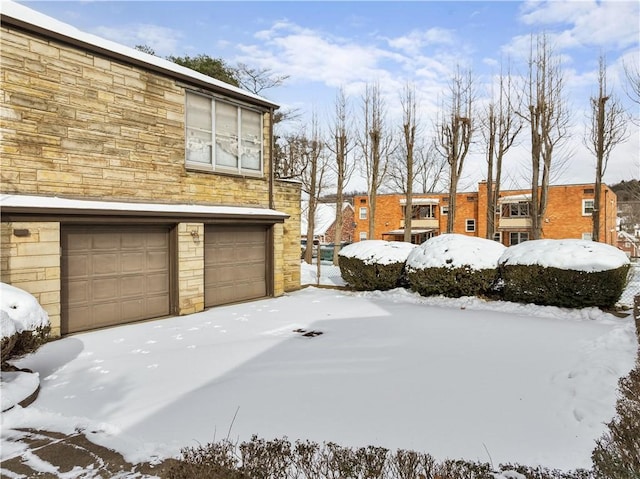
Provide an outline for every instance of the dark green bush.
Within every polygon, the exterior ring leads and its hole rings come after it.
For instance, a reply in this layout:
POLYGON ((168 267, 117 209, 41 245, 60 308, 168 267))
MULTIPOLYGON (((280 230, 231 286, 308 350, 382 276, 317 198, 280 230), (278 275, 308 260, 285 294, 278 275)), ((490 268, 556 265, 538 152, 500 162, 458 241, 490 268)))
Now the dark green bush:
POLYGON ((497 275, 496 269, 489 269, 475 270, 467 266, 454 268, 438 267, 432 267, 421 269, 408 268, 406 275, 411 289, 424 296, 441 295, 449 297, 476 296, 486 296, 490 294, 497 275))
POLYGON ((626 286, 630 265, 626 264, 616 269, 597 272, 591 272, 562 269, 537 265, 500 265, 499 270, 501 281, 501 297, 507 301, 573 308, 596 307, 605 308, 612 308, 620 297, 626 286))
POLYGON ((369 264, 360 259, 351 257, 339 256, 339 266, 343 280, 350 286, 358 290, 389 290, 403 285, 405 262, 401 262, 388 264, 369 264))

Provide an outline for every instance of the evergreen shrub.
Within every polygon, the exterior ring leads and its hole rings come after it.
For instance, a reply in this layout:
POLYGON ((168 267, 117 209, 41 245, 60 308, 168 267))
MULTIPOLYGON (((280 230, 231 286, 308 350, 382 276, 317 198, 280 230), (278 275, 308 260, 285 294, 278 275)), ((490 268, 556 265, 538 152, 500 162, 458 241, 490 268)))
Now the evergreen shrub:
POLYGON ((614 307, 626 286, 631 263, 623 252, 610 245, 585 240, 565 239, 563 240, 532 240, 509 247, 499 259, 500 286, 502 299, 509 301, 573 308, 596 307, 605 309, 614 307))
POLYGON ((406 285, 406 281, 404 273, 407 256, 416 246, 412 244, 403 242, 392 242, 380 240, 368 240, 347 245, 339 251, 338 263, 342 278, 348 285, 357 290, 387 290, 406 285))
POLYGON ((410 253, 406 262, 406 276, 410 288, 423 296, 442 295, 450 297, 475 296, 489 296, 497 277, 497 270, 498 260, 506 248, 499 243, 486 239, 456 234, 444 234, 429 239, 410 253))

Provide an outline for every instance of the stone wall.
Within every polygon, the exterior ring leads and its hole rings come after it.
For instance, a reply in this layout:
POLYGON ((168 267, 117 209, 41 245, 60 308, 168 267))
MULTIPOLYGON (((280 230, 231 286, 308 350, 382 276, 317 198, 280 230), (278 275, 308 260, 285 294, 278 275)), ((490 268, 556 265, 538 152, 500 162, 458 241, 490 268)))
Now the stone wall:
POLYGON ((0 232, 2 264, 0 281, 24 290, 32 294, 38 301, 48 314, 52 328, 52 333, 55 337, 60 334, 60 301, 61 295, 60 286, 60 224, 55 222, 2 222, 0 232))
POLYGON ((178 228, 178 314, 188 314, 204 310, 204 223, 179 223, 178 228))

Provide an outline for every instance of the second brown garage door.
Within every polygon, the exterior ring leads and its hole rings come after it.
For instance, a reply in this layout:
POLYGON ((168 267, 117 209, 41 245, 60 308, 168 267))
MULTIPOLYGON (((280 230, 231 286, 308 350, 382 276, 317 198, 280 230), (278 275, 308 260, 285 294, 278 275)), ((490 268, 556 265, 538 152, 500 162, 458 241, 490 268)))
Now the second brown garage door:
POLYGON ((115 226, 67 226, 62 228, 62 333, 69 333, 168 315, 170 311, 170 262, 169 227, 155 226, 115 226))
POLYGON ((267 271, 267 228, 261 225, 241 226, 217 225, 206 225, 205 232, 205 305, 207 307, 265 297, 267 293, 266 275, 267 271))

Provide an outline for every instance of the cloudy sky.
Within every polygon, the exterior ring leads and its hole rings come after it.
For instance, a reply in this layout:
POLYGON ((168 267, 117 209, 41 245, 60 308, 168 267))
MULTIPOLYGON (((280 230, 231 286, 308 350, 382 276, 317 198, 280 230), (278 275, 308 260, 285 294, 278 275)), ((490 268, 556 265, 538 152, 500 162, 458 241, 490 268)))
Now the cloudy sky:
MULTIPOLYGON (((400 110, 399 93, 408 81, 416 86, 424 135, 432 137, 433 125, 443 93, 457 66, 473 71, 479 98, 489 96, 492 76, 500 72, 500 64, 509 60, 515 74, 525 74, 531 34, 546 32, 555 50, 561 57, 568 104, 572 113, 572 137, 557 157, 566 157, 566 166, 553 182, 560 183, 593 182, 595 165, 593 157, 584 147, 583 140, 590 96, 596 91, 598 58, 601 53, 607 57, 609 87, 637 119, 640 115, 638 104, 631 102, 625 94, 624 64, 638 66, 640 62, 640 3, 636 1, 531 1, 523 2, 393 1, 358 2, 298 1, 275 2, 209 1, 75 1, 24 1, 27 6, 91 33, 131 46, 142 44, 152 47, 159 56, 205 54, 224 59, 230 64, 242 62, 254 67, 271 69, 276 74, 290 76, 283 86, 262 92, 265 96, 287 108, 298 108, 306 114, 314 110, 322 123, 330 118, 337 89, 343 87, 351 99, 354 116, 360 111, 363 88, 368 83, 377 82, 384 93, 390 124, 400 110)), ((609 183, 640 177, 640 138, 638 125, 628 124, 628 140, 614 150, 605 177, 609 183)), ((508 157, 507 188, 522 183, 527 176, 527 137, 523 135, 520 144, 508 157)), ((485 170, 481 144, 479 140, 467 164, 462 185, 473 190, 485 170)))

